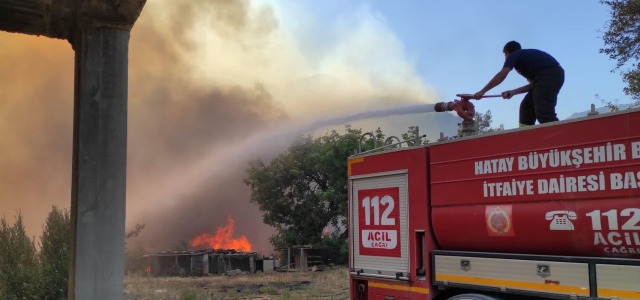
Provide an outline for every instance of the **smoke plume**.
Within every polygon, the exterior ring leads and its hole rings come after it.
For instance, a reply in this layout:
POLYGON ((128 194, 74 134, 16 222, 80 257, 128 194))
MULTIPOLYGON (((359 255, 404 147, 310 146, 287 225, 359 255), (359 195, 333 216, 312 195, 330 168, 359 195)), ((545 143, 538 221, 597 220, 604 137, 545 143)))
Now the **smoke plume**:
MULTIPOLYGON (((217 227, 225 225, 229 213, 234 218, 236 235, 245 235, 257 251, 271 253, 267 238, 274 231, 264 224, 257 208, 248 201, 249 191, 243 183, 245 162, 224 165, 211 175, 200 178, 199 188, 181 188, 175 184, 169 199, 162 199, 153 191, 161 185, 185 174, 202 159, 243 141, 265 129, 291 121, 306 120, 401 105, 436 102, 436 95, 421 80, 404 54, 402 45, 380 17, 365 7, 346 18, 330 25, 309 23, 295 25, 290 20, 302 23, 309 19, 282 5, 239 0, 209 1, 202 0, 184 1, 157 0, 148 2, 131 35, 129 59, 129 123, 127 224, 145 223, 146 227, 140 239, 156 251, 171 248, 181 240, 189 240, 202 233, 214 233, 217 227), (309 46, 309 36, 320 36, 309 46)), ((19 208, 24 215, 28 233, 37 236, 52 204, 68 209, 70 202, 73 105, 73 52, 68 42, 2 32, 0 36, 0 90, 3 95, 0 107, 0 213, 10 218, 19 208)), ((275 146, 271 152, 259 153, 259 158, 268 159, 282 149, 275 146)))

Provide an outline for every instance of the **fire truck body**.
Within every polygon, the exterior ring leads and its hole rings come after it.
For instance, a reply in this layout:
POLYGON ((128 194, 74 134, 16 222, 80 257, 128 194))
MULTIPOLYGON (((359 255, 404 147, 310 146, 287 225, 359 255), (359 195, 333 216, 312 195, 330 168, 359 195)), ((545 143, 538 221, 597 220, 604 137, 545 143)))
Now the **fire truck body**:
POLYGON ((495 294, 503 298, 527 296, 562 299, 640 299, 640 134, 640 109, 630 110, 439 142, 421 146, 373 151, 354 155, 348 162, 349 191, 350 299, 450 299, 464 295, 468 299, 491 299, 495 294))

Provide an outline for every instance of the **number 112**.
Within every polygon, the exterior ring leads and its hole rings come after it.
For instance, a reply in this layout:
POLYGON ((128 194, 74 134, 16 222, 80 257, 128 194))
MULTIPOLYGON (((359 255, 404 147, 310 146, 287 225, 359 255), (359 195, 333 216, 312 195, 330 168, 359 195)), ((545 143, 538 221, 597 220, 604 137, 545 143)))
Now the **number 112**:
MULTIPOLYGON (((602 230, 601 219, 600 215, 607 217, 609 230, 618 230, 618 213, 617 209, 613 209, 603 213, 599 210, 595 210, 591 212, 586 214, 589 217, 591 217, 592 225, 592 230, 602 230)), ((631 216, 631 218, 622 225, 621 230, 640 230, 640 225, 637 224, 640 222, 640 209, 636 208, 627 208, 620 211, 620 216, 627 217, 631 216)))
POLYGON ((380 200, 378 196, 372 197, 374 198, 366 197, 362 200, 362 205, 365 210, 365 224, 370 226, 371 222, 370 218, 371 212, 371 206, 373 209, 374 221, 374 225, 395 225, 395 218, 389 218, 390 213, 393 211, 395 205, 392 196, 385 196, 380 200), (384 211, 382 215, 382 220, 380 220, 380 204, 386 205, 386 209, 384 211))

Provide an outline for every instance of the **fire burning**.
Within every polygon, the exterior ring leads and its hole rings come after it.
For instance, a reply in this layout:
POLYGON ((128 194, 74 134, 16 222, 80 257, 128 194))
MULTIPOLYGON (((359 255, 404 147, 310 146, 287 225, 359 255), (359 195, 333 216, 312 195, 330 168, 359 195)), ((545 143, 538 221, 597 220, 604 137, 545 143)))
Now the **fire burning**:
POLYGON ((190 242, 191 247, 199 247, 206 246, 215 249, 233 249, 246 252, 250 252, 252 246, 244 235, 236 239, 232 238, 234 227, 234 221, 229 214, 227 221, 227 225, 217 229, 215 236, 210 234, 203 234, 199 235, 190 242))

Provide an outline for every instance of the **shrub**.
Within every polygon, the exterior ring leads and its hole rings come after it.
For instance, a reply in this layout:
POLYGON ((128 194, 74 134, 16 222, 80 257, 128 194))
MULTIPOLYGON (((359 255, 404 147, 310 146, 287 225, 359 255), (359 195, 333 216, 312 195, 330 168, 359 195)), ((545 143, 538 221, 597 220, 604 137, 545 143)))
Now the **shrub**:
POLYGON ((41 261, 41 299, 46 300, 54 300, 67 299, 70 255, 70 230, 71 226, 69 212, 66 210, 60 210, 54 205, 47 218, 41 238, 40 263, 41 261))
POLYGON ((41 299, 39 296, 40 289, 39 282, 39 262, 34 241, 29 238, 26 234, 21 213, 18 212, 15 223, 11 227, 4 216, 0 221, 0 299, 6 300, 41 299))

